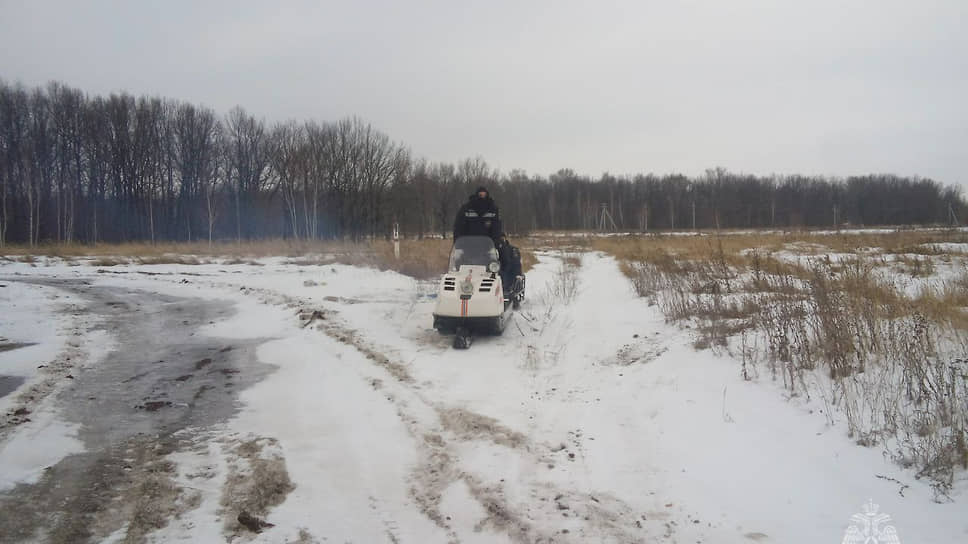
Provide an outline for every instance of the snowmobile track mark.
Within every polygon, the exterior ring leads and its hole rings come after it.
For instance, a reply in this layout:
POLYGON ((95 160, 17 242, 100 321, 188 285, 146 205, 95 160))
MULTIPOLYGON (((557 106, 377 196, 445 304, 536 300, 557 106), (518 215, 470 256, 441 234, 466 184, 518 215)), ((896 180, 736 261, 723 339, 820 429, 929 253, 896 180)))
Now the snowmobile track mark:
POLYGON ((397 523, 390 517, 382 506, 379 500, 371 494, 368 498, 370 508, 379 518, 385 530, 387 537, 392 544, 399 544, 400 540, 398 535, 399 527, 397 523))
POLYGON ((528 444, 527 437, 500 424, 496 419, 471 412, 461 408, 438 408, 438 414, 444 429, 450 432, 462 441, 485 439, 497 444, 516 449, 528 444))
MULTIPOLYGON (((409 493, 421 513, 445 531, 449 542, 460 543, 459 535, 440 510, 441 498, 444 491, 455 482, 464 481, 475 499, 489 515, 479 524, 504 533, 515 543, 602 540, 625 543, 641 542, 646 536, 628 504, 603 492, 585 493, 563 490, 547 483, 531 483, 531 496, 543 490, 552 497, 567 497, 571 502, 553 501, 538 505, 535 512, 534 503, 510 504, 504 494, 502 484, 487 484, 463 470, 455 450, 456 443, 478 440, 486 440, 515 450, 536 467, 545 467, 548 461, 547 452, 533 450, 526 435, 507 428, 494 419, 459 408, 442 407, 424 398, 405 365, 394 361, 365 342, 357 331, 331 318, 339 312, 329 307, 318 312, 305 310, 314 303, 267 290, 242 287, 242 293, 257 296, 263 303, 286 306, 307 317, 315 315, 316 329, 340 342, 350 345, 390 373, 396 382, 384 385, 387 400, 396 405, 398 415, 408 431, 416 440, 418 457, 422 459, 411 475, 409 493), (577 517, 583 527, 576 531, 539 530, 525 521, 534 519, 557 520, 563 517, 577 517), (409 407, 407 401, 400 394, 435 410, 439 421, 430 421, 409 407), (558 504, 568 504, 568 510, 562 510, 558 504), (393 389, 403 386, 399 393, 393 389)), ((539 338, 549 324, 557 315, 532 316, 531 327, 539 338)))

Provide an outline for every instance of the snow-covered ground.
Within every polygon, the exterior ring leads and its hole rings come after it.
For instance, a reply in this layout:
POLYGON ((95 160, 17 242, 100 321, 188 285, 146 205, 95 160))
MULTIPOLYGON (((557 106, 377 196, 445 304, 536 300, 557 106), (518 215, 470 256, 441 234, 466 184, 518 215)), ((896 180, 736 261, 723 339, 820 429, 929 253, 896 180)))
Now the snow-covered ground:
MULTIPOLYGON (((736 361, 692 348, 693 333, 665 323, 660 311, 635 295, 613 258, 593 253, 583 254, 576 297, 566 301, 552 294, 561 263, 549 252, 528 275, 528 299, 502 337, 478 338, 469 351, 457 351, 430 327, 435 285, 392 273, 341 265, 295 266, 280 258, 260 260, 262 266, 218 264, 93 267, 50 261, 40 267, 18 262, 0 265, 0 276, 75 278, 180 296, 232 300, 238 310, 233 318, 211 324, 199 333, 224 338, 271 338, 258 349, 259 360, 277 367, 268 377, 242 393, 243 412, 219 428, 199 430, 204 444, 169 456, 178 466, 177 482, 198 495, 196 505, 150 536, 153 541, 218 541, 228 515, 220 501, 236 462, 230 445, 249 438, 269 440, 261 455, 281 457, 296 488, 265 518, 277 526, 260 534, 234 537, 241 542, 405 542, 838 542, 869 499, 891 516, 902 543, 968 541, 963 486, 955 490, 953 503, 937 504, 928 485, 886 459, 880 450, 855 445, 840 425, 829 426, 821 404, 788 399, 765 377, 758 382, 743 381, 736 361), (323 316, 308 322, 298 316, 316 310, 323 316)), ((55 358, 68 339, 47 324, 59 313, 50 288, 0 280, 0 335, 12 342, 38 342, 36 346, 0 354, 3 372, 29 377, 32 363, 55 358)), ((29 467, 12 470, 11 453, 3 448, 0 463, 6 479, 29 479, 29 467)), ((30 444, 29 426, 22 426, 5 444, 30 444)), ((69 454, 70 443, 49 451, 69 454)))
MULTIPOLYGON (((927 292, 940 292, 968 275, 968 269, 964 258, 968 244, 956 243, 922 244, 936 254, 884 253, 883 248, 858 248, 852 253, 836 252, 820 243, 794 242, 786 245, 783 250, 771 252, 770 256, 783 262, 809 269, 816 263, 836 264, 855 263, 869 269, 870 274, 882 283, 896 287, 901 294, 910 298, 915 298, 927 292)), ((757 250, 749 249, 746 253, 757 250)))

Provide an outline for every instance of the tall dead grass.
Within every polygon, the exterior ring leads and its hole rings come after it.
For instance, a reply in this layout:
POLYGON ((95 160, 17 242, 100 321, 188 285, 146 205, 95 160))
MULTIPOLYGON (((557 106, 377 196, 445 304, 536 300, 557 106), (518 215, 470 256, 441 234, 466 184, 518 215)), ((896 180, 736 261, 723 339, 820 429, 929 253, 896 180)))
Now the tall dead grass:
POLYGON ((573 302, 578 293, 580 282, 579 272, 581 265, 581 257, 574 253, 563 252, 559 254, 559 263, 552 276, 552 281, 550 287, 550 294, 553 298, 566 304, 573 302))
POLYGON ((914 297, 906 295, 895 271, 898 261, 910 277, 929 278, 935 273, 934 259, 967 259, 963 254, 939 252, 938 243, 964 243, 964 233, 939 234, 902 231, 879 234, 758 234, 722 236, 653 236, 592 239, 590 247, 616 255, 638 294, 659 306, 669 321, 693 323, 698 333, 696 347, 739 351, 744 378, 766 372, 792 395, 819 396, 826 405, 844 415, 851 436, 864 445, 882 444, 901 464, 916 467, 920 474, 931 478, 941 498, 950 490, 957 467, 968 468, 968 264, 964 273, 914 297))
POLYGON ((8 255, 26 255, 68 258, 77 257, 100 257, 105 256, 138 258, 161 257, 167 255, 191 255, 199 257, 226 257, 255 258, 273 256, 295 257, 312 253, 345 252, 366 244, 340 241, 318 241, 270 239, 247 241, 242 243, 230 242, 166 242, 152 243, 140 242, 90 245, 82 244, 47 244, 33 247, 9 245, 4 248, 4 253, 8 255))
MULTIPOLYGON (((291 264, 316 265, 336 263, 374 267, 383 270, 391 270, 420 279, 436 277, 445 271, 453 241, 448 239, 427 238, 402 240, 400 244, 400 258, 395 257, 392 241, 376 240, 355 242, 343 241, 268 240, 252 241, 240 244, 228 242, 209 243, 139 243, 86 245, 74 244, 53 244, 33 248, 9 246, 4 249, 6 260, 36 263, 38 256, 58 257, 70 261, 87 258, 89 264, 102 267, 130 264, 161 264, 198 265, 220 260, 225 264, 240 264, 259 265, 256 259, 268 257, 286 257, 291 264)), ((529 246, 522 245, 522 264, 525 272, 537 262, 529 246)))

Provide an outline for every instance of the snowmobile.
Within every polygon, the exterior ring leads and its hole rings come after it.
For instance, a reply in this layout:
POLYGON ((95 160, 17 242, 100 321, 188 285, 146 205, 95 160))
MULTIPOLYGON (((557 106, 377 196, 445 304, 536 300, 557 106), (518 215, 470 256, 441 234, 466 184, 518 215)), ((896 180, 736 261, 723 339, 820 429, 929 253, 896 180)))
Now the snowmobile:
POLYGON ((438 290, 437 302, 433 315, 433 327, 443 334, 455 334, 453 348, 464 349, 470 347, 474 333, 491 334, 502 334, 515 309, 519 308, 524 298, 525 279, 524 274, 503 278, 499 253, 489 236, 464 236, 456 239, 450 255, 448 272, 442 276, 438 290))

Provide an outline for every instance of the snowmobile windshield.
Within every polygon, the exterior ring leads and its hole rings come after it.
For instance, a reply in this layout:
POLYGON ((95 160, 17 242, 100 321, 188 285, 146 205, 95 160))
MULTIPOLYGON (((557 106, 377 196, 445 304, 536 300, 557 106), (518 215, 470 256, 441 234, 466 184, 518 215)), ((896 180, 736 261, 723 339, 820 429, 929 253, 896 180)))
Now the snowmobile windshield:
POLYGON ((499 258, 498 253, 491 239, 486 236, 464 236, 457 239, 451 252, 449 268, 453 271, 459 270, 460 266, 467 265, 474 265, 487 266, 492 262, 498 262, 499 258))

